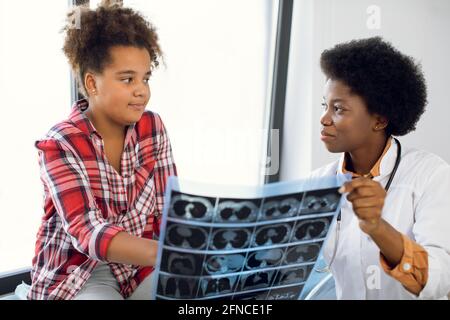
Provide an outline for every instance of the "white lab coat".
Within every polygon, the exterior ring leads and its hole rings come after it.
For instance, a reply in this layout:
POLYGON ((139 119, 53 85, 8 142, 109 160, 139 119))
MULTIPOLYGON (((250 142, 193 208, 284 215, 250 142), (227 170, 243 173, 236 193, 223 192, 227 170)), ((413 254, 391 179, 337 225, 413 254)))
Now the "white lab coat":
MULTIPOLYGON (((450 165, 434 154, 409 148, 402 145, 402 155, 401 162, 388 192, 381 216, 397 230, 411 238, 425 248, 428 254, 429 275, 427 283, 418 297, 405 289, 402 284, 384 272, 379 259, 379 249, 369 236, 362 232, 350 202, 343 198, 341 227, 336 256, 331 268, 335 280, 337 299, 446 299, 450 289, 450 165)), ((395 163, 397 151, 397 144, 393 142, 380 163, 380 176, 373 178, 385 187, 395 163)), ((314 171, 311 177, 320 177, 342 173, 343 154, 340 160, 314 171)), ((335 244, 335 224, 323 249, 324 260, 329 264, 335 244)))

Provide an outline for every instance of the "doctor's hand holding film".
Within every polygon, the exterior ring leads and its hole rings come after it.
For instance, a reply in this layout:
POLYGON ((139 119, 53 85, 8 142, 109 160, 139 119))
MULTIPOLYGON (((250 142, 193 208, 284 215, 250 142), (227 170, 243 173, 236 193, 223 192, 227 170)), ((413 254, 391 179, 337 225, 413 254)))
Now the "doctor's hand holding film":
POLYGON ((347 198, 352 204, 354 213, 358 217, 361 230, 370 236, 375 242, 386 259, 389 265, 394 266, 400 262, 404 251, 402 235, 393 227, 381 217, 381 216, 387 193, 381 184, 369 178, 363 177, 359 177, 347 182, 339 189, 339 193, 348 193, 347 198))
POLYGON ((380 224, 381 220, 381 215, 387 193, 381 184, 369 178, 361 177, 347 182, 340 188, 339 192, 344 193, 348 193, 347 198, 352 204, 354 212, 359 219, 359 225, 362 231, 369 235, 373 232, 376 231, 380 224))

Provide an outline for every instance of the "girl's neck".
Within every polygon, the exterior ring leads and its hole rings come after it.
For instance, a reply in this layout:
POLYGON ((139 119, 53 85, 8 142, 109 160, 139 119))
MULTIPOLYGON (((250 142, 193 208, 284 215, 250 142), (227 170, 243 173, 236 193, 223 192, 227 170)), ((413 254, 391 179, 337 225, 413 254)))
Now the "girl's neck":
POLYGON ((100 112, 90 105, 88 109, 85 113, 86 115, 102 138, 104 140, 111 140, 124 139, 126 130, 126 126, 117 123, 113 121, 108 117, 100 112))

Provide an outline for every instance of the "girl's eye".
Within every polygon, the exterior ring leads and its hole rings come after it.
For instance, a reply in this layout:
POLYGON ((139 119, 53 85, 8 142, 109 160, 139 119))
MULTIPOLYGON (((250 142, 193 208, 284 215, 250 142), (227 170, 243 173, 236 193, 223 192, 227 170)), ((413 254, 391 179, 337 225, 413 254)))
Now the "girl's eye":
POLYGON ((324 101, 322 104, 321 102, 322 109, 325 110, 327 109, 327 105, 324 101))
POLYGON ((143 80, 145 81, 143 82, 148 83, 150 79, 148 78, 143 80))
POLYGON ((125 78, 127 79, 122 79, 121 81, 128 84, 131 83, 132 79, 133 78, 125 78))

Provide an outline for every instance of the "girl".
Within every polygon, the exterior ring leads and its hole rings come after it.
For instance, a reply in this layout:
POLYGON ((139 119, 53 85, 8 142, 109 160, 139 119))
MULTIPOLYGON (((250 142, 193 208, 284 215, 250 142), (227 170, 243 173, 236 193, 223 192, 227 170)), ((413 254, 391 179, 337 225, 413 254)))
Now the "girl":
POLYGON ((144 110, 150 98, 149 78, 158 64, 161 54, 155 29, 136 11, 105 3, 94 10, 82 7, 70 13, 63 50, 78 78, 80 90, 86 98, 75 103, 68 119, 52 127, 45 138, 36 142, 38 148, 42 182, 44 187, 44 215, 38 232, 35 253, 32 265, 32 283, 28 299, 147 299, 150 294, 150 278, 156 258, 157 242, 153 237, 158 234, 159 218, 162 212, 164 190, 168 176, 176 174, 170 143, 161 118, 155 113, 144 110), (73 19, 79 19, 80 27, 74 27, 73 19))
POLYGON ((404 147, 392 136, 401 136, 413 131, 426 106, 426 86, 422 72, 413 59, 403 54, 381 39, 377 37, 341 44, 323 52, 321 58, 321 67, 327 78, 323 103, 324 113, 320 120, 322 127, 322 140, 329 151, 334 153, 343 152, 341 159, 316 171, 312 176, 322 176, 339 173, 351 173, 354 179, 344 184, 341 191, 347 195, 342 207, 341 216, 324 249, 324 257, 332 272, 335 280, 337 297, 341 299, 388 299, 445 298, 450 290, 450 196, 450 165, 435 155, 427 152, 404 147))

